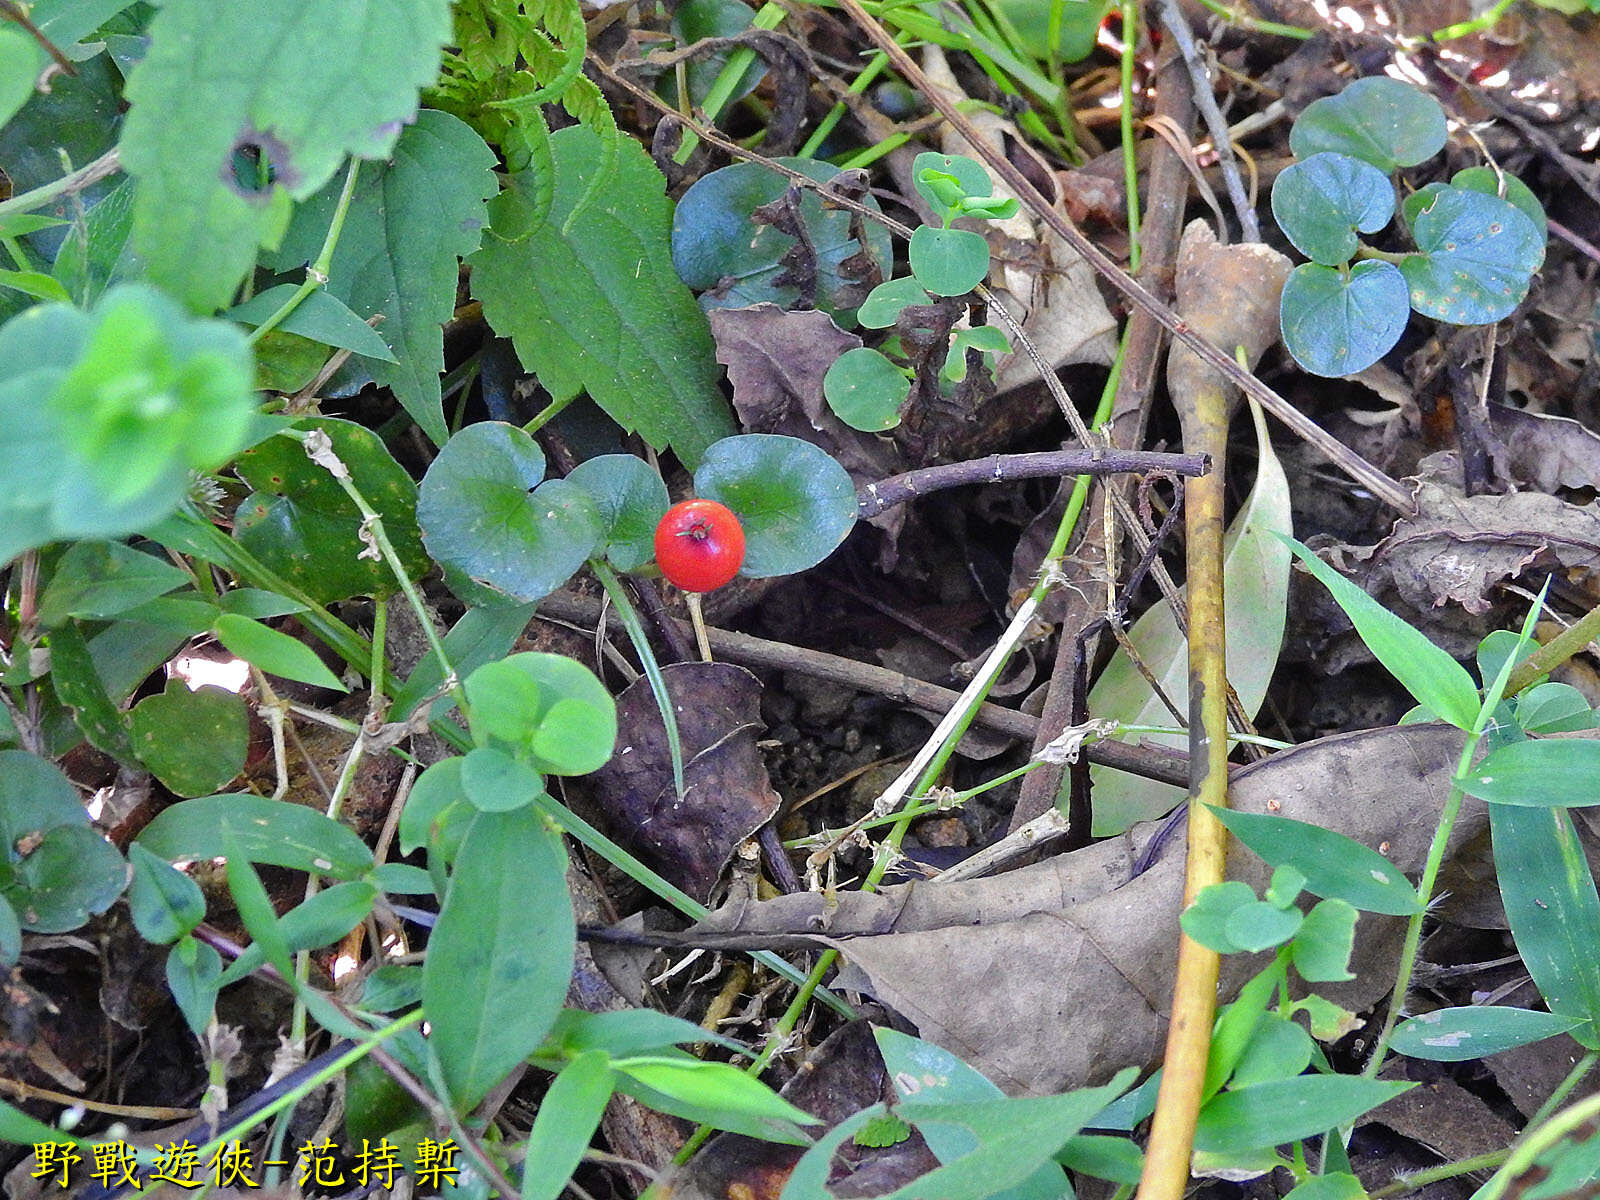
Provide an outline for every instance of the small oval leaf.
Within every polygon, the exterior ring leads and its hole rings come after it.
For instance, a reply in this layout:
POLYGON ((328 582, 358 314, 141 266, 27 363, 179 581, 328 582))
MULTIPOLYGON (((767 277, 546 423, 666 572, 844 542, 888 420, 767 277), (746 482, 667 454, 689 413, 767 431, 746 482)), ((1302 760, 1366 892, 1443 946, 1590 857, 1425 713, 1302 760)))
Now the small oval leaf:
POLYGON ((990 256, 988 244, 982 236, 972 231, 923 225, 915 230, 910 240, 908 253, 910 266, 918 283, 931 294, 938 296, 962 296, 982 283, 988 275, 990 256))
POLYGON ((900 421, 899 409, 909 395, 911 382, 893 363, 877 350, 865 347, 845 351, 828 369, 823 380, 824 395, 835 416, 853 428, 867 432, 880 432, 895 427, 900 421))

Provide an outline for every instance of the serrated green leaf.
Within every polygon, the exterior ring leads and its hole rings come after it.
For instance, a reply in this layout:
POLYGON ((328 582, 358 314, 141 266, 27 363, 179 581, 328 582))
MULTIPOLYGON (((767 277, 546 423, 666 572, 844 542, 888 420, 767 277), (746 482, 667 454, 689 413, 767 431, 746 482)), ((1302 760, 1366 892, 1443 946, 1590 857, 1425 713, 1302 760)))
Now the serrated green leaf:
POLYGON ((468 1112, 502 1077, 539 1045, 555 1021, 567 991, 575 949, 575 925, 565 880, 566 857, 559 838, 531 806, 509 812, 477 814, 457 857, 447 897, 432 934, 424 967, 423 1002, 431 1028, 429 1041, 457 1112, 468 1112))
MULTIPOLYGON (((363 518, 355 503, 327 470, 311 461, 296 436, 269 437, 239 455, 234 469, 255 491, 240 504, 235 518, 235 539, 271 570, 303 588, 314 599, 327 604, 359 595, 388 597, 400 588, 388 563, 374 555, 360 537, 363 518)), ((376 434, 354 422, 320 417, 297 425, 325 433, 366 502, 384 518, 384 530, 411 579, 418 579, 431 567, 416 522, 417 487, 376 434)))
POLYGON ((664 194, 665 181, 640 145, 626 137, 618 150, 614 183, 564 235, 563 224, 604 152, 600 137, 586 127, 576 126, 551 135, 557 185, 550 218, 525 239, 511 243, 493 237, 471 258, 473 294, 483 302, 485 315, 497 332, 510 336, 522 362, 558 402, 585 390, 612 418, 659 449, 669 446, 689 465, 697 464, 709 443, 734 432, 706 319, 672 268, 667 252, 672 209, 664 194))
MULTIPOLYGON (((1289 574, 1289 554, 1273 534, 1292 529, 1288 481, 1272 448, 1262 416, 1252 407, 1259 456, 1256 484, 1226 534, 1224 568, 1229 681, 1248 713, 1258 710, 1276 666, 1283 633, 1289 574)), ((1114 834, 1141 820, 1158 816, 1179 804, 1184 790, 1092 767, 1095 835, 1114 834)), ((1089 698, 1091 714, 1137 725, 1170 725, 1170 715, 1126 656, 1118 655, 1095 683, 1089 698)), ((1187 641, 1164 602, 1149 609, 1127 634, 1171 698, 1187 696, 1187 641)), ((1155 735, 1164 744, 1183 745, 1188 735, 1155 735)))
POLYGON ((1336 572, 1308 548, 1290 538, 1283 539, 1310 574, 1328 588, 1374 656, 1417 699, 1440 718, 1465 731, 1472 728, 1480 708, 1479 694, 1469 672, 1419 631, 1389 611, 1360 588, 1336 572))
POLYGON ((373 868, 372 852, 354 831, 313 808, 248 794, 226 794, 187 800, 165 808, 137 837, 140 845, 169 861, 207 859, 225 856, 230 837, 238 851, 257 862, 345 879, 356 879, 373 868))
MULTIPOLYGON (((458 260, 478 249, 488 219, 486 201, 496 194, 495 155, 472 128, 448 113, 423 109, 401 135, 388 162, 362 170, 329 271, 328 291, 343 300, 361 317, 384 316, 375 333, 389 350, 367 364, 377 384, 391 387, 406 411, 438 446, 449 437, 442 410, 440 376, 444 369, 442 327, 452 314, 458 279, 458 260)), ((341 188, 336 180, 297 209, 282 247, 272 260, 281 271, 313 260, 320 249, 341 188)))
POLYGON ((418 517, 426 547, 437 561, 517 600, 536 601, 560 586, 599 549, 603 534, 600 520, 585 490, 562 479, 543 482, 544 458, 536 443, 522 429, 501 422, 483 422, 468 426, 451 438, 431 465, 419 488, 418 517))
POLYGON ((1404 257, 1399 267, 1408 287, 1410 305, 1424 315, 1457 324, 1489 324, 1507 317, 1526 295, 1531 277, 1544 260, 1544 239, 1530 218, 1499 196, 1447 186, 1435 193, 1414 220, 1414 237, 1421 254, 1404 257))
POLYGON ((1355 156, 1387 173, 1422 162, 1443 148, 1447 134, 1444 110, 1436 100, 1408 84, 1381 76, 1358 79, 1338 94, 1316 100, 1303 111, 1290 132, 1290 147, 1301 160, 1319 152, 1330 151, 1355 156))
POLYGON ((1411 1057, 1436 1061, 1470 1061, 1532 1043, 1567 1032, 1580 1023, 1576 1018, 1532 1010, 1485 1004, 1441 1009, 1405 1020, 1395 1028, 1390 1046, 1393 1051, 1411 1057))
POLYGON ((325 4, 309 0, 264 0, 245 6, 217 6, 206 0, 167 0, 150 24, 150 50, 129 78, 125 94, 131 105, 121 143, 123 165, 139 185, 135 201, 134 239, 150 277, 195 309, 209 311, 226 305, 255 260, 257 246, 276 244, 289 217, 289 200, 309 198, 330 179, 347 154, 374 159, 386 158, 404 123, 416 113, 418 89, 434 79, 450 28, 447 0, 325 4), (258 167, 247 159, 249 147, 258 147, 266 183, 242 175, 258 167))
POLYGON ((1370 164, 1344 154, 1320 153, 1290 165, 1274 183, 1271 200, 1273 214, 1281 229, 1299 251, 1315 262, 1334 267, 1353 258, 1359 245, 1358 232, 1373 233, 1387 226, 1394 212, 1394 187, 1385 174, 1370 164))
POLYGON ((1289 274, 1280 301, 1280 316, 1285 344, 1300 365, 1314 374, 1333 377, 1360 372, 1384 356, 1397 343, 1410 315, 1405 280, 1399 268, 1387 261, 1358 261, 1347 273, 1319 264, 1300 264, 1289 274))

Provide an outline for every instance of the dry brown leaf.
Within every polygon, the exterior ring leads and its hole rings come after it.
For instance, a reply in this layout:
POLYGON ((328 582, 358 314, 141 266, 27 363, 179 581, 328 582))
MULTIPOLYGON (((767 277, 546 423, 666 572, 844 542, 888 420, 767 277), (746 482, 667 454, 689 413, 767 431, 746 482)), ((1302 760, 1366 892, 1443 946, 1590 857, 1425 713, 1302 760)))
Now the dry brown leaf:
MULTIPOLYGON (((1175 834, 1151 869, 1133 877, 1133 862, 1159 826, 1148 823, 1118 837, 1001 877, 949 884, 923 883, 888 889, 881 895, 793 895, 717 915, 697 929, 795 932, 797 945, 821 940, 840 948, 849 965, 837 985, 865 989, 912 1021, 921 1036, 951 1050, 1012 1094, 1055 1092, 1102 1081, 1127 1064, 1153 1065, 1160 1055, 1177 940, 1177 919, 1183 887, 1183 838, 1175 834)), ((1238 770, 1231 778, 1230 801, 1239 810, 1276 813, 1336 830, 1384 853, 1405 872, 1420 871, 1454 771, 1462 734, 1442 725, 1420 725, 1344 734, 1309 743, 1238 770)), ((1388 989, 1403 922, 1364 913, 1356 934, 1355 981, 1317 989, 1355 1012, 1373 1005, 1388 989)), ((1264 863, 1235 846, 1229 874, 1260 888, 1269 878, 1264 863)), ((1482 805, 1468 799, 1451 845, 1473 837, 1487 822, 1482 805)), ((1223 986, 1229 996, 1259 963, 1235 956, 1224 961, 1223 986)))

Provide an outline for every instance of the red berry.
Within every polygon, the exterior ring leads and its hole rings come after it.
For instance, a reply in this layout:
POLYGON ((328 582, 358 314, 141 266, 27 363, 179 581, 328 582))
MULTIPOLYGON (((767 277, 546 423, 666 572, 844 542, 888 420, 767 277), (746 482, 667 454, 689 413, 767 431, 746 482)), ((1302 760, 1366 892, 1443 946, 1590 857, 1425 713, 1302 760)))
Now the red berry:
POLYGON ((699 593, 712 591, 732 581, 745 557, 745 536, 737 516, 720 502, 702 499, 679 502, 669 509, 658 524, 654 536, 656 560, 665 578, 684 591, 699 593))

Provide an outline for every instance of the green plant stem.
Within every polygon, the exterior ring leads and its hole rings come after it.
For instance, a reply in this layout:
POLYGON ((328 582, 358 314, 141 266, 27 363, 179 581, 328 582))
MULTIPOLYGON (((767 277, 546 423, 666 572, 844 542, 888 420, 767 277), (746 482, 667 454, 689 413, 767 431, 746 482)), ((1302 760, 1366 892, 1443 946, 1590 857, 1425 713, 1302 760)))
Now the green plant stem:
MULTIPOLYGON (((314 447, 311 440, 317 431, 300 435, 309 457, 330 474, 355 505, 363 517, 362 528, 376 546, 414 612, 441 670, 443 678, 464 719, 470 715, 467 699, 430 617, 404 566, 387 535, 381 514, 374 510, 351 480, 349 471, 329 445, 314 447)), ((375 656, 382 654, 381 647, 375 645, 372 652, 375 656)))
POLYGON ((1443 27, 1428 34, 1426 41, 1441 42, 1471 35, 1491 28, 1517 0, 1499 0, 1490 9, 1470 20, 1443 27))
POLYGON ((1129 243, 1129 272, 1137 272, 1140 264, 1140 206, 1137 176, 1137 151, 1133 128, 1133 79, 1139 30, 1139 0, 1121 0, 1122 50, 1120 61, 1120 117, 1129 243))
POLYGON ((1528 1171, 1540 1155, 1553 1147, 1570 1133, 1600 1116, 1600 1093, 1586 1098, 1553 1117, 1539 1128, 1524 1136, 1489 1182, 1476 1192, 1473 1200, 1501 1200, 1514 1179, 1528 1171))
POLYGON ((553 400, 523 426, 524 431, 530 435, 536 432, 559 414, 578 398, 579 393, 575 392, 569 397, 559 400, 553 400))
POLYGON ((591 559, 589 565, 616 609, 639 657, 654 694, 663 725, 671 763, 676 796, 681 800, 686 792, 681 741, 673 705, 660 668, 638 614, 620 581, 607 563, 600 559, 591 559))
POLYGON ((1355 256, 1356 260, 1378 260, 1398 265, 1409 258, 1417 257, 1413 254, 1401 252, 1388 252, 1362 243, 1358 248, 1355 256))
MULTIPOLYGON (((1417 889, 1418 907, 1408 920, 1390 1004, 1378 1039, 1362 1073, 1366 1078, 1376 1078, 1386 1056, 1393 1031, 1404 1006, 1420 944, 1421 932, 1447 845, 1465 795, 1461 782, 1471 765, 1480 742, 1508 686, 1512 671, 1514 654, 1507 658, 1492 685, 1487 689, 1472 727, 1467 733, 1450 790, 1441 813, 1417 889)), ((1530 636, 1532 625, 1540 606, 1536 604, 1524 627, 1523 638, 1530 636)))
POLYGON ((347 168, 344 184, 332 216, 323 245, 316 259, 306 270, 306 277, 280 307, 250 333, 246 340, 252 345, 287 319, 310 294, 327 285, 331 262, 342 232, 359 173, 360 160, 352 157, 347 168))
MULTIPOLYGON (((842 100, 835 103, 797 153, 799 157, 813 158, 823 143, 832 132, 848 109, 847 104, 842 100)), ((874 82, 887 66, 888 58, 883 52, 877 51, 846 88, 848 95, 859 95, 874 82)), ((898 44, 905 45, 912 40, 908 33, 900 30, 895 39, 898 44)))
POLYGON ((1316 31, 1302 27, 1261 19, 1225 6, 1218 0, 1198 0, 1204 7, 1222 17, 1231 24, 1253 31, 1300 40, 1307 40, 1314 36, 1316 31))
MULTIPOLYGON (((663 878, 626 850, 617 845, 576 814, 547 794, 534 802, 545 815, 567 834, 692 919, 703 920, 713 915, 708 907, 663 878)), ((803 985, 808 977, 772 951, 752 951, 750 956, 790 982, 803 985)), ((845 1018, 852 1019, 857 1015, 853 1007, 830 992, 820 991, 817 997, 845 1018)))
POLYGON ((0 218, 32 211, 50 203, 59 197, 79 192, 121 170, 119 149, 114 147, 98 158, 73 172, 4 201, 0 203, 0 218))
POLYGON ((226 535, 190 505, 179 510, 159 526, 145 532, 157 541, 181 540, 189 542, 184 551, 221 565, 251 585, 280 594, 304 606, 305 610, 296 614, 297 618, 314 632, 350 666, 359 671, 366 669, 372 650, 370 643, 297 585, 274 572, 236 541, 226 535), (169 531, 163 528, 170 522, 176 522, 178 527, 169 531))
MULTIPOLYGON (((715 123, 736 90, 746 71, 756 58, 754 51, 740 47, 731 52, 708 93, 702 106, 707 123, 715 123)), ((756 13, 749 28, 767 31, 775 30, 787 14, 783 6, 769 1, 756 13)), ((686 131, 682 142, 672 161, 679 165, 686 163, 700 141, 692 131, 686 131)))
MULTIPOLYGON (((1514 1147, 1502 1149, 1407 1174, 1369 1193, 1371 1200, 1379 1200, 1416 1191, 1432 1183, 1498 1167, 1510 1157, 1514 1147)), ((1590 1050, 1584 1054, 1528 1121, 1527 1129, 1535 1129, 1554 1111, 1588 1074, 1600 1058, 1600 1052, 1590 1050)))
POLYGON ((864 168, 910 141, 910 135, 896 132, 877 144, 866 148, 838 163, 840 170, 864 168))
POLYGON ((1514 669, 1507 685, 1507 694, 1516 694, 1544 675, 1582 651, 1593 641, 1600 637, 1600 606, 1596 606, 1577 621, 1548 642, 1543 644, 1527 659, 1514 669))
POLYGON ((197 1150, 197 1160, 204 1163, 221 1148, 282 1111, 296 1104, 307 1095, 328 1083, 389 1039, 423 1021, 423 1012, 419 1007, 374 1031, 324 1067, 270 1102, 241 1122, 228 1128, 197 1150))

